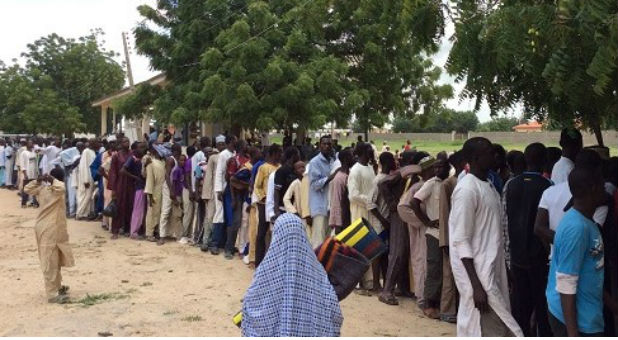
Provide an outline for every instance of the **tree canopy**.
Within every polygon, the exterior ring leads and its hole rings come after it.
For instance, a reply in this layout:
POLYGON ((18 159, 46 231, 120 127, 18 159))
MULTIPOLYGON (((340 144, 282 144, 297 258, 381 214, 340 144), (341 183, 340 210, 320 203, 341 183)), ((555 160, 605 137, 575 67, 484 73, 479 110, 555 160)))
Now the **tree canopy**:
POLYGON ((493 113, 522 103, 528 118, 549 119, 556 123, 571 126, 577 122, 594 131, 599 144, 603 144, 600 128, 608 122, 615 122, 618 118, 618 5, 615 0, 501 1, 455 1, 455 27, 454 44, 447 63, 447 70, 466 84, 462 97, 477 99, 477 109, 485 99, 493 113))
POLYGON ((103 49, 97 39, 104 33, 97 29, 89 35, 75 39, 66 39, 55 34, 40 38, 27 46, 27 51, 22 54, 26 61, 23 67, 17 64, 7 66, 0 62, 0 130, 11 133, 47 133, 57 135, 79 132, 99 132, 99 111, 91 106, 92 101, 121 88, 124 82, 124 73, 121 66, 113 60, 114 52, 103 49))
POLYGON ((159 0, 156 7, 140 6, 139 11, 145 20, 135 30, 138 52, 150 58, 152 67, 165 72, 170 83, 152 103, 155 119, 165 122, 182 123, 201 119, 222 124, 227 127, 268 129, 275 128, 314 129, 334 120, 340 126, 346 126, 354 114, 368 126, 381 126, 391 114, 408 116, 439 106, 443 98, 452 96, 451 86, 435 84, 441 70, 432 65, 427 55, 436 51, 438 40, 442 34, 443 16, 441 1, 436 0, 375 2, 355 0, 301 0, 285 1, 233 0, 188 1, 159 0))
POLYGON ((454 131, 461 133, 465 133, 471 131, 475 131, 479 123, 477 116, 473 111, 458 111, 450 109, 442 108, 423 116, 416 116, 411 119, 404 117, 394 117, 392 124, 392 130, 397 133, 404 132, 424 132, 447 133, 454 131))

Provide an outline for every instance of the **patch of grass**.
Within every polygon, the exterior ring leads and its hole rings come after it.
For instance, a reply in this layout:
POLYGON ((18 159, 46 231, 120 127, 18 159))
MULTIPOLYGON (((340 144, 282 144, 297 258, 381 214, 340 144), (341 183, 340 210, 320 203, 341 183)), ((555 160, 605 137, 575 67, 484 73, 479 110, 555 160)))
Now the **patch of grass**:
POLYGON ((178 313, 178 311, 172 310, 167 310, 169 311, 165 311, 163 314, 164 316, 168 316, 173 315, 178 313))
POLYGON ((84 297, 78 300, 71 303, 80 304, 86 307, 114 300, 124 299, 129 297, 129 295, 117 293, 102 293, 100 294, 96 294, 92 295, 88 294, 84 297))
POLYGON ((125 290, 126 294, 132 294, 138 292, 138 289, 134 288, 129 288, 131 289, 127 289, 126 292, 125 290))
POLYGON ((190 315, 192 316, 188 316, 181 319, 182 321, 193 322, 197 322, 202 320, 202 317, 198 315, 190 315))
POLYGON ((143 287, 151 286, 154 284, 151 282, 144 282, 140 285, 143 287))

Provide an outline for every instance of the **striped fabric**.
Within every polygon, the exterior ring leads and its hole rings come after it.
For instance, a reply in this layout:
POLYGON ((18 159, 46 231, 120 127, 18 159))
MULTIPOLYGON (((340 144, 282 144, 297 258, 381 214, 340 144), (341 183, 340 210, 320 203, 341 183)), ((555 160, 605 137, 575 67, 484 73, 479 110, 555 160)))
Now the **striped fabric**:
POLYGON ((290 214, 283 214, 277 220, 274 227, 271 244, 264 259, 256 271, 252 283, 247 292, 243 304, 241 329, 243 336, 253 336, 268 337, 275 336, 298 337, 326 337, 339 336, 343 319, 336 294, 323 267, 317 259, 306 237, 303 224, 297 216, 290 214))

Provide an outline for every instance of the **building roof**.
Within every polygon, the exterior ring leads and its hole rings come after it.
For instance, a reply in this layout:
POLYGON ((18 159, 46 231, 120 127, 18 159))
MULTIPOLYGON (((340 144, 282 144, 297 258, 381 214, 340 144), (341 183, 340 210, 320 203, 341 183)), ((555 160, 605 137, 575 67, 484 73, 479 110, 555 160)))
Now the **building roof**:
POLYGON ((542 124, 536 121, 533 121, 517 125, 512 128, 514 130, 542 130, 543 126, 542 124))
MULTIPOLYGON (((111 102, 114 99, 122 97, 132 92, 134 87, 129 86, 122 89, 116 92, 99 99, 98 99, 92 103, 92 106, 95 107, 103 105, 103 104, 111 102)), ((144 83, 148 83, 151 85, 157 85, 165 82, 166 78, 165 73, 161 73, 150 78, 135 85, 139 85, 144 83)))

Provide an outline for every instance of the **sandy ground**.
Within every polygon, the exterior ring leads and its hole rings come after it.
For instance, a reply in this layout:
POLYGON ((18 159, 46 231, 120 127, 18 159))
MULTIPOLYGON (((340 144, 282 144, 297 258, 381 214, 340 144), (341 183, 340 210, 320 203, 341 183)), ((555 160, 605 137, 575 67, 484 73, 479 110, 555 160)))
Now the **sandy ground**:
MULTIPOLYGON (((111 241, 108 233, 100 228, 99 223, 69 220, 69 232, 76 262, 76 267, 63 269, 63 283, 70 285, 72 303, 65 305, 48 304, 45 299, 33 228, 36 209, 21 209, 15 191, 0 190, 0 306, 3 316, 0 320, 0 336, 96 336, 101 332, 108 332, 116 336, 240 336, 240 331, 230 320, 241 307, 241 300, 254 272, 237 260, 227 260, 200 252, 197 248, 170 242, 163 246, 122 238, 116 241, 111 241), (98 299, 85 299, 87 295, 106 298, 98 299)), ((454 325, 425 318, 412 300, 404 298, 399 306, 388 306, 379 302, 376 297, 364 297, 353 294, 341 303, 344 317, 342 336, 455 336, 454 325)))

